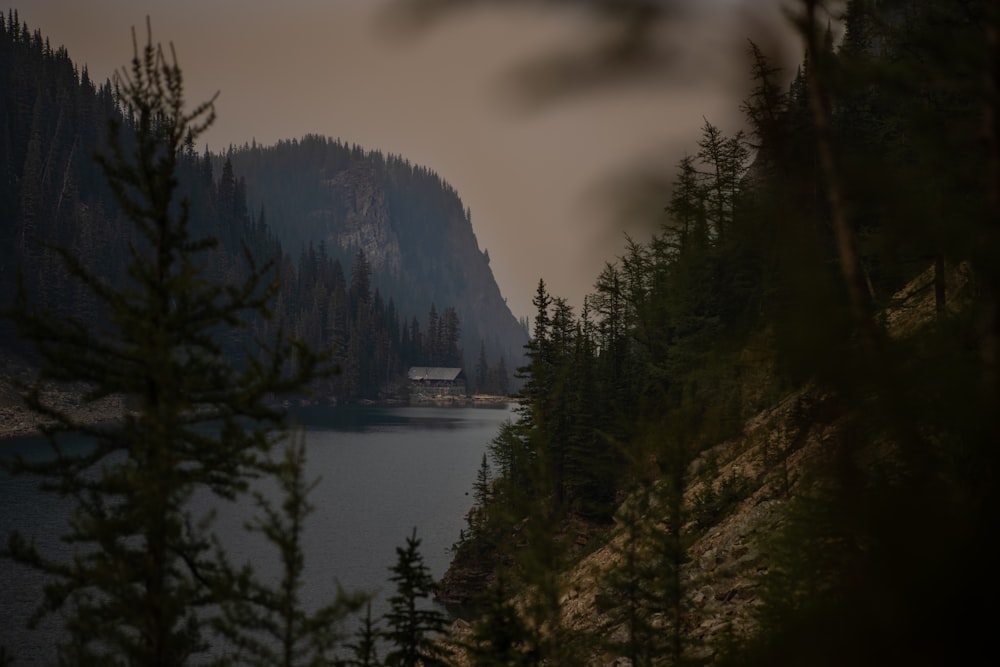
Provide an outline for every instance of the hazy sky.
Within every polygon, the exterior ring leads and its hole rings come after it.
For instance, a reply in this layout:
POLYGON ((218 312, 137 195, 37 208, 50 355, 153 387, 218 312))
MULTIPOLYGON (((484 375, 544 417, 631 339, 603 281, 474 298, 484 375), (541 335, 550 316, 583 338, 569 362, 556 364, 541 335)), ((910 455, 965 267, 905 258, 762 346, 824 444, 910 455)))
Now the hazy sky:
POLYGON ((529 109, 517 94, 513 70, 556 48, 580 45, 594 26, 574 13, 482 10, 460 13, 408 38, 387 30, 380 20, 386 0, 30 0, 18 7, 21 19, 61 46, 98 81, 103 81, 132 58, 131 27, 136 26, 143 43, 146 17, 151 17, 154 41, 174 43, 192 105, 219 91, 216 122, 203 140, 214 151, 253 140, 266 144, 314 133, 401 155, 442 175, 469 206, 480 247, 489 249, 494 274, 515 315, 532 314, 531 298, 539 278, 578 308, 604 263, 621 253, 626 230, 641 237, 667 201, 667 192, 624 215, 608 194, 612 182, 621 182, 639 164, 660 164, 656 169, 668 181, 682 153, 692 151, 705 118, 729 131, 739 126, 738 103, 747 90, 743 53, 747 37, 761 28, 740 6, 775 7, 773 0, 700 0, 682 20, 683 28, 666 37, 679 55, 678 70, 655 85, 635 86, 529 109))

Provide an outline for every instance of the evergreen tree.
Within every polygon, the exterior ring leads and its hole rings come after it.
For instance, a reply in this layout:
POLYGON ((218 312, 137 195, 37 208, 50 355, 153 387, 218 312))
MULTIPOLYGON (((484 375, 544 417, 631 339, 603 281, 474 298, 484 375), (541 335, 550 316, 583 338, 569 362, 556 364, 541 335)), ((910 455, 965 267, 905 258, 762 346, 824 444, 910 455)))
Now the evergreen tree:
POLYGON ((708 234, 708 226, 705 208, 705 196, 693 156, 686 156, 679 162, 679 172, 674 182, 670 201, 666 209, 670 213, 672 223, 677 226, 677 231, 681 243, 685 243, 692 239, 701 239, 707 242, 708 234))
POLYGON ((275 587, 256 580, 251 571, 244 571, 237 584, 239 596, 227 604, 225 621, 220 624, 220 630, 241 650, 240 663, 257 667, 273 666, 288 667, 321 667, 329 664, 336 650, 346 638, 340 626, 348 614, 359 609, 365 598, 361 594, 348 595, 337 586, 333 601, 314 611, 306 611, 302 600, 305 566, 303 540, 305 520, 314 510, 307 496, 320 480, 308 483, 305 478, 306 455, 304 442, 299 441, 286 444, 283 459, 270 466, 284 498, 279 509, 263 493, 254 492, 254 497, 261 514, 248 525, 249 529, 262 535, 279 551, 283 577, 275 587))
POLYGON ((476 390, 481 393, 488 392, 488 387, 489 373, 490 369, 487 356, 485 341, 481 342, 481 348, 476 368, 475 383, 476 381, 476 390))
POLYGON ((359 312, 365 305, 369 304, 372 298, 371 287, 371 267, 363 251, 359 249, 352 268, 350 287, 349 291, 352 316, 359 318, 359 312))
MULTIPOLYGON (((622 538, 615 549, 618 560, 605 578, 603 591, 596 599, 599 612, 603 612, 607 621, 601 629, 603 636, 602 644, 628 659, 633 667, 650 667, 657 655, 656 638, 663 635, 662 629, 656 627, 648 602, 648 591, 658 567, 652 556, 646 520, 650 513, 653 480, 643 474, 633 489, 631 496, 618 510, 616 517, 623 528, 622 538), (622 631, 615 634, 615 629, 620 627, 622 631)), ((636 467, 637 471, 649 470, 649 466, 644 462, 636 467)))
POLYGON ((130 285, 118 288, 106 283, 66 247, 54 248, 69 273, 106 308, 110 317, 98 328, 33 307, 22 289, 10 314, 23 338, 34 343, 41 361, 39 381, 79 383, 86 388, 85 401, 120 395, 128 410, 121 421, 102 425, 83 424, 51 401, 37 384, 25 387, 24 402, 51 423, 42 428, 54 448, 54 459, 42 462, 14 461, 11 470, 39 475, 47 488, 75 502, 65 540, 78 547, 71 562, 49 557, 19 535, 12 535, 6 554, 51 576, 39 614, 62 610, 66 619, 67 641, 59 647, 60 661, 69 664, 127 664, 157 666, 186 664, 208 649, 208 623, 228 590, 233 590, 231 573, 212 548, 209 517, 192 516, 190 498, 200 492, 234 500, 246 490, 249 479, 262 473, 276 431, 284 428, 284 413, 270 406, 271 397, 299 390, 318 368, 309 350, 278 335, 256 349, 246 349, 237 369, 223 357, 220 333, 246 327, 253 317, 267 317, 276 286, 267 279, 272 265, 257 267, 251 262, 248 279, 240 285, 218 285, 207 280, 204 256, 216 246, 215 240, 192 238, 188 223, 191 204, 177 199, 177 167, 186 140, 200 135, 215 117, 211 101, 185 111, 180 67, 150 40, 140 52, 137 44, 130 71, 119 76, 118 89, 133 121, 134 136, 113 125, 110 154, 98 157, 109 186, 136 233, 127 258, 130 285), (61 447, 63 434, 86 435, 93 443, 82 450, 61 447))
POLYGON ((394 646, 386 655, 385 661, 386 667, 409 667, 445 665, 443 647, 434 643, 434 637, 446 628, 447 618, 440 612, 426 605, 434 589, 434 582, 419 552, 420 541, 414 528, 413 534, 407 538, 405 547, 397 547, 397 563, 389 569, 393 572, 390 579, 396 586, 396 593, 389 598, 390 609, 384 617, 387 628, 382 635, 394 646))
POLYGON ((758 161, 764 170, 773 169, 775 160, 784 154, 783 142, 784 132, 783 124, 787 100, 776 80, 781 68, 774 66, 756 43, 750 40, 748 49, 751 57, 751 77, 755 87, 740 107, 750 124, 750 130, 755 141, 753 146, 758 152, 758 161), (760 154, 761 149, 767 152, 760 154))
POLYGON ((487 555, 491 549, 496 548, 495 535, 489 534, 490 518, 488 512, 491 511, 492 499, 491 481, 492 477, 487 455, 485 451, 473 485, 473 506, 469 511, 467 515, 469 530, 468 540, 480 558, 487 555))
POLYGON ((526 627, 521 615, 510 599, 509 591, 505 583, 505 574, 499 573, 479 605, 481 611, 472 624, 472 638, 463 645, 473 664, 479 667, 527 667, 539 664, 537 657, 528 651, 530 633, 526 627))
POLYGON ((426 365, 433 366, 437 366, 442 364, 443 351, 441 329, 441 319, 437 311, 435 304, 432 303, 429 310, 427 320, 427 327, 425 337, 424 357, 426 365))
POLYGON ((533 414, 542 411, 542 406, 552 387, 551 370, 552 362, 550 340, 550 316, 549 311, 553 298, 548 294, 544 281, 540 279, 532 302, 536 309, 533 332, 531 338, 526 346, 528 365, 518 369, 519 374, 527 380, 521 391, 522 401, 520 407, 522 417, 529 422, 546 419, 544 414, 533 414))
MULTIPOLYGON (((733 414, 767 405, 767 399, 746 400, 733 385, 751 354, 777 361, 771 391, 818 387, 832 416, 818 461, 781 524, 783 537, 770 545, 760 632, 731 658, 734 664, 948 664, 989 643, 991 617, 978 611, 974 597, 994 595, 988 540, 996 522, 1000 320, 997 314, 1000 199, 1000 39, 1000 15, 994 2, 933 0, 922 2, 849 0, 846 37, 837 54, 823 1, 800 0, 795 19, 805 41, 805 59, 786 96, 778 93, 768 61, 752 47, 754 90, 746 106, 758 155, 752 178, 747 178, 745 144, 705 124, 697 158, 682 162, 666 229, 627 261, 628 289, 626 367, 636 375, 626 397, 637 405, 638 425, 623 445, 640 468, 656 463, 655 480, 638 480, 636 524, 623 529, 645 543, 624 546, 625 565, 613 594, 630 635, 622 647, 633 664, 680 664, 692 655, 684 602, 685 527, 691 519, 683 501, 688 467, 698 450, 732 432, 733 414), (932 266, 934 274, 934 321, 902 332, 899 307, 887 297, 932 266), (945 304, 945 277, 967 285, 945 304)), ((497 500, 517 509, 520 583, 534 587, 522 595, 526 651, 538 662, 558 663, 558 647, 539 641, 538 620, 559 627, 558 584, 551 570, 563 564, 535 543, 554 539, 557 490, 550 438, 561 434, 562 384, 575 370, 563 368, 551 300, 539 290, 539 323, 531 343, 519 421, 504 430, 491 451, 502 475, 495 485, 497 500)), ((628 0, 617 3, 569 3, 608 12, 633 12, 653 27, 661 4, 628 0)), ((639 53, 648 27, 639 27, 625 37, 639 53)), ((629 523, 632 508, 623 506, 619 517, 629 523)), ((564 638, 554 629, 545 635, 551 642, 564 638)))
POLYGON ((445 309, 440 321, 441 333, 440 341, 441 353, 441 362, 443 366, 455 368, 463 366, 463 352, 460 345, 461 335, 461 326, 459 317, 453 306, 445 309))
MULTIPOLYGON (((725 241, 730 228, 735 222, 740 187, 747 168, 750 152, 742 130, 731 137, 725 137, 719 129, 706 120, 702 132, 702 138, 698 141, 699 151, 697 156, 705 167, 705 171, 700 173, 703 183, 702 188, 706 215, 709 221, 713 239, 721 244, 725 241)), ((682 184, 685 176, 682 170, 681 179, 682 184)))
POLYGON ((492 378, 492 393, 501 396, 506 396, 510 394, 509 375, 506 364, 505 358, 502 354, 491 374, 492 378))
POLYGON ((377 645, 379 636, 379 630, 371 615, 371 607, 370 602, 366 607, 366 614, 355 635, 356 641, 347 645, 351 652, 351 657, 344 661, 336 663, 340 667, 380 667, 381 664, 378 659, 377 645))

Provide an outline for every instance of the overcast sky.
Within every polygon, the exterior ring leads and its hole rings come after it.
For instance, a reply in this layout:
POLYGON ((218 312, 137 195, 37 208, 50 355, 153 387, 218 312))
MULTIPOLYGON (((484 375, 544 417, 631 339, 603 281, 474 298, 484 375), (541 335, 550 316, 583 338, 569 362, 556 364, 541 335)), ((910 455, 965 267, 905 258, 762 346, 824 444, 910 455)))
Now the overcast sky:
POLYGON ((480 247, 488 249, 496 278, 516 317, 532 314, 531 298, 539 278, 578 308, 605 262, 622 253, 625 232, 641 237, 657 219, 668 194, 622 214, 609 184, 630 181, 637 164, 652 165, 667 181, 683 152, 693 152, 704 118, 730 132, 739 126, 738 104, 747 89, 743 52, 749 35, 759 39, 760 24, 742 6, 775 7, 777 0, 701 0, 681 19, 684 26, 667 37, 679 57, 678 68, 655 85, 635 86, 527 109, 512 72, 555 48, 580 45, 594 29, 583 17, 566 12, 476 10, 455 15, 409 37, 384 29, 382 0, 29 0, 18 8, 22 20, 60 46, 97 81, 103 81, 132 58, 131 27, 137 26, 142 44, 147 14, 152 20, 154 41, 174 43, 192 105, 219 91, 216 122, 203 140, 214 152, 252 140, 268 144, 313 132, 396 154, 433 169, 454 187, 470 210, 480 247))

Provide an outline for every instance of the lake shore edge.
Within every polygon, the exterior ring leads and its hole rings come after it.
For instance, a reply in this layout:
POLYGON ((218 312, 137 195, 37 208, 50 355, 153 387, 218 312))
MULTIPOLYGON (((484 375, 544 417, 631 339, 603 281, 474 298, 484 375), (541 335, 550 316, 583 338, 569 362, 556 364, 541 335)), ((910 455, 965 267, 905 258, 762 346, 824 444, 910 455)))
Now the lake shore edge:
MULTIPOLYGON (((79 422, 90 425, 113 422, 122 419, 125 413, 124 402, 121 397, 108 397, 92 402, 82 401, 83 390, 51 388, 44 392, 52 404, 79 422)), ((6 379, 0 379, 0 442, 9 439, 40 434, 46 420, 25 406, 11 383, 6 379)), ((476 394, 468 396, 444 396, 421 399, 388 398, 380 400, 360 401, 357 405, 375 407, 410 406, 451 408, 462 407, 502 408, 516 402, 514 397, 476 394)), ((322 401, 305 400, 297 405, 320 405, 322 401)))

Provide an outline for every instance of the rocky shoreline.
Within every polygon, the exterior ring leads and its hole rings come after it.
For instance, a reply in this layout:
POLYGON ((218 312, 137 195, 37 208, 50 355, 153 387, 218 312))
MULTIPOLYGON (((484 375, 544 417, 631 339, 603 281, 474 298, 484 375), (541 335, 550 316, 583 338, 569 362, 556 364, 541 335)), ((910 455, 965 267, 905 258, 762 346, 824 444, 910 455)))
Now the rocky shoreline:
MULTIPOLYGON (((27 381, 28 371, 21 369, 0 379, 0 440, 16 437, 38 434, 43 421, 39 416, 24 405, 17 389, 17 381, 27 381)), ((45 389, 45 396, 53 406, 80 422, 90 424, 114 421, 122 418, 125 412, 123 398, 114 396, 87 403, 82 400, 82 389, 51 386, 45 389)), ((503 408, 510 405, 515 400, 506 396, 484 395, 449 395, 427 396, 423 395, 400 399, 365 402, 365 405, 381 406, 404 405, 442 407, 476 407, 503 408)))
MULTIPOLYGON (((113 396, 90 402, 83 402, 79 391, 68 389, 52 389, 45 390, 46 399, 56 408, 63 411, 74 420, 88 424, 97 424, 121 419, 124 413, 124 406, 121 398, 113 396)), ((38 434, 45 420, 24 405, 16 391, 8 380, 0 380, 0 440, 17 437, 38 434)))
POLYGON ((448 394, 432 395, 411 395, 408 401, 403 401, 402 404, 416 406, 455 407, 478 407, 501 408, 516 402, 513 398, 506 396, 476 394, 472 395, 452 395, 448 394))

